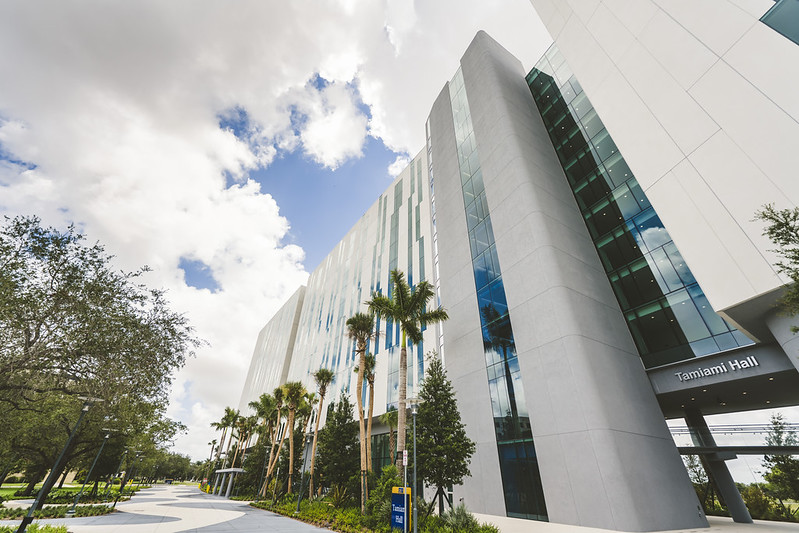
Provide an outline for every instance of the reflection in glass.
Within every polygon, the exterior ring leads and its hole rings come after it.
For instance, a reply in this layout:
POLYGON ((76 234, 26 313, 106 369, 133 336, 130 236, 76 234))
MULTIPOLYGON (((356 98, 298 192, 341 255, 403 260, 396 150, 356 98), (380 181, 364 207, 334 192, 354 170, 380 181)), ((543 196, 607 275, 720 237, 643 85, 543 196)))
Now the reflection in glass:
MULTIPOLYGON (((487 374, 503 485, 503 492, 508 516, 542 520, 548 520, 532 437, 532 433, 524 397, 514 340, 483 182, 461 71, 459 70, 450 85, 451 102, 456 123, 456 137, 460 165, 463 197, 480 315, 487 374)), ((561 132, 560 138, 566 151, 583 137, 574 126, 569 132, 561 132)), ((561 62, 565 69, 562 74, 570 77, 565 63, 561 62)), ((591 154, 587 149, 582 155, 591 154)))
POLYGON ((578 82, 570 73, 561 53, 553 46, 527 77, 527 81, 585 222, 644 364, 648 368, 753 343, 714 312, 675 245, 578 82))

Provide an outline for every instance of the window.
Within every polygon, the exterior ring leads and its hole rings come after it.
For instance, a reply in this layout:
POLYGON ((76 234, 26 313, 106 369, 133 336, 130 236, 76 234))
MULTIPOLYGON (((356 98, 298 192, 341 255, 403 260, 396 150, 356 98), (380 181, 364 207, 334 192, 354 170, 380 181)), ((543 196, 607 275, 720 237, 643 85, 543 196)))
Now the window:
POLYGON ((799 0, 778 0, 775 4, 760 20, 767 25, 776 31, 799 45, 799 0))

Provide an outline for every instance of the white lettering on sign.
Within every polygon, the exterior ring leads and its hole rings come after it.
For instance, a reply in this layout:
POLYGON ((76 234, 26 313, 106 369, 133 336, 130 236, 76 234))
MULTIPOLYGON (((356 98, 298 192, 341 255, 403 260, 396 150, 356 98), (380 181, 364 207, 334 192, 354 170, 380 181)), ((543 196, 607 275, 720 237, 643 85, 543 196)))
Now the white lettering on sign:
POLYGON ((752 368, 760 366, 755 356, 749 356, 744 359, 734 359, 723 362, 713 366, 703 367, 699 367, 695 370, 687 372, 675 372, 674 375, 682 382, 725 373, 732 371, 738 371, 752 368))

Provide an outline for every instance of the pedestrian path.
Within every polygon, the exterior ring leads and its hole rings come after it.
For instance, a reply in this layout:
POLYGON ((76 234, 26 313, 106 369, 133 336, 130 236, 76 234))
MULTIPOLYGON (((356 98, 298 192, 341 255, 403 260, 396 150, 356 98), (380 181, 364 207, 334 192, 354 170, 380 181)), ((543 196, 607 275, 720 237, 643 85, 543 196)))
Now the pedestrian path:
MULTIPOLYGON (((541 522, 489 515, 475 514, 476 518, 481 522, 491 523, 499 528, 502 533, 619 533, 612 530, 541 522)), ((724 517, 708 516, 709 528, 696 528, 680 530, 673 530, 660 533, 799 533, 799 524, 793 523, 757 520, 752 524, 739 524, 734 522, 729 518, 724 517)))
MULTIPOLYGON (((102 516, 60 519, 36 520, 39 524, 65 524, 71 533, 222 533, 257 533, 261 532, 284 533, 308 533, 328 531, 276 514, 251 507, 247 502, 234 501, 206 494, 193 486, 159 485, 152 488, 139 491, 130 501, 118 503, 116 513, 102 516)), ((15 525, 21 521, 4 521, 0 525, 15 525)))

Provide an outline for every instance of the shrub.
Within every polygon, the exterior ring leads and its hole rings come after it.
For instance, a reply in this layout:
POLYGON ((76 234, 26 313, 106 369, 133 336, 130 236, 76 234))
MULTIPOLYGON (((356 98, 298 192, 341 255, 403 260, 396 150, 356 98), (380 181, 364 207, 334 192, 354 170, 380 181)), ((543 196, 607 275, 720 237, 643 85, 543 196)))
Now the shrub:
POLYGON ((331 502, 335 508, 339 509, 344 507, 349 499, 348 494, 346 487, 339 485, 334 485, 330 491, 328 496, 331 502))
MULTIPOLYGON (((42 525, 33 523, 25 530, 29 533, 68 533, 66 526, 42 525)), ((17 530, 17 526, 0 526, 0 533, 15 533, 17 530)))

